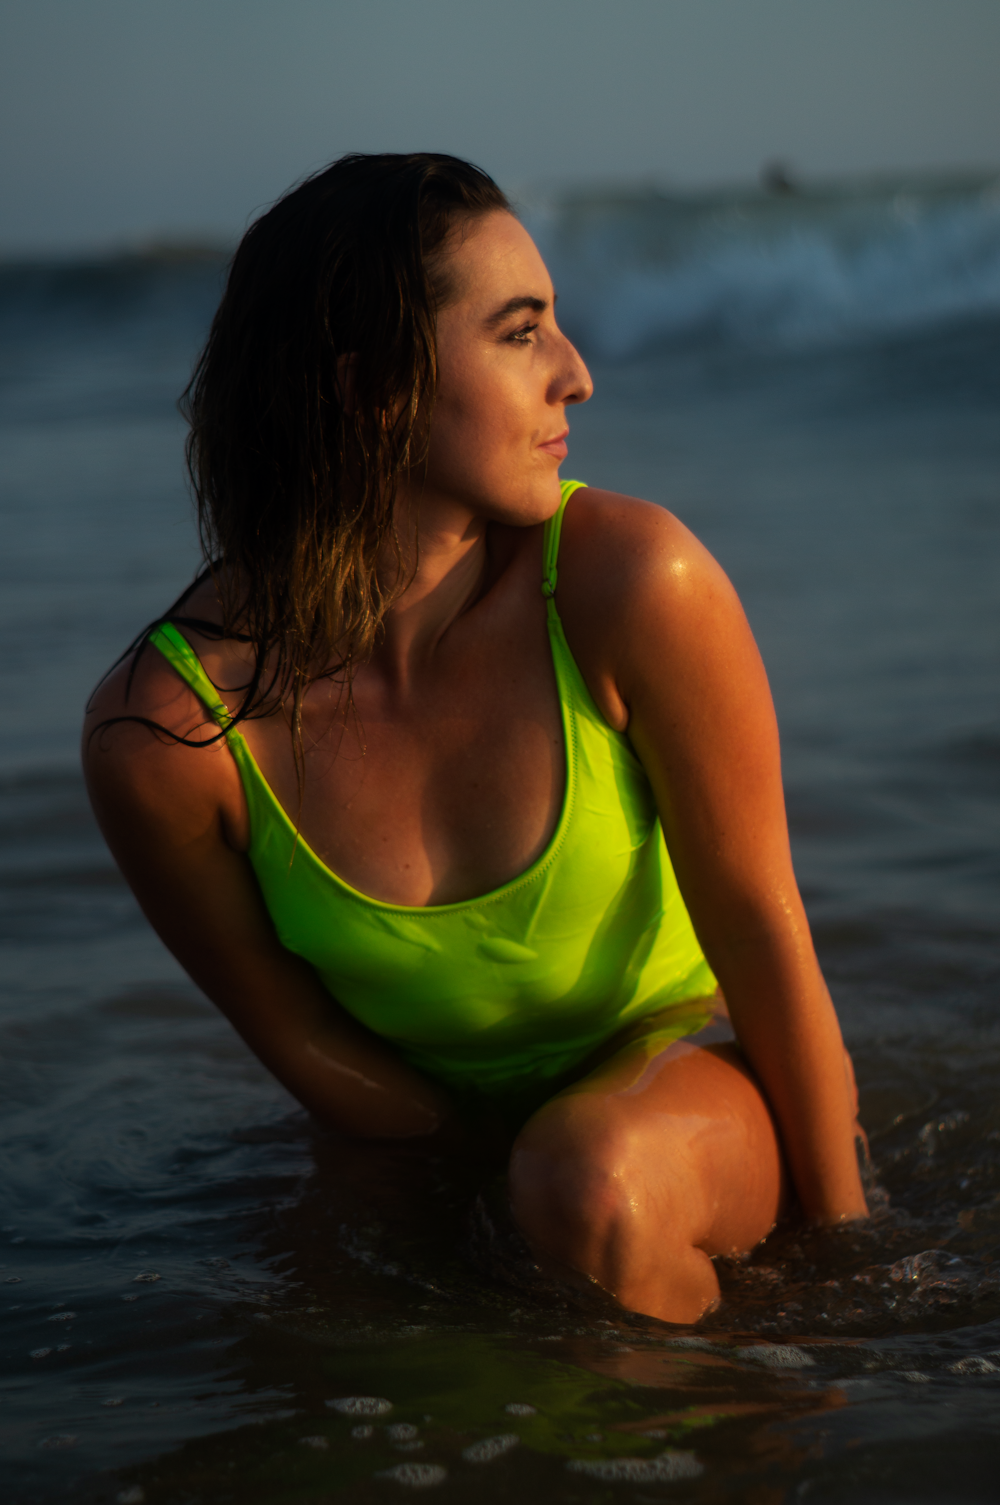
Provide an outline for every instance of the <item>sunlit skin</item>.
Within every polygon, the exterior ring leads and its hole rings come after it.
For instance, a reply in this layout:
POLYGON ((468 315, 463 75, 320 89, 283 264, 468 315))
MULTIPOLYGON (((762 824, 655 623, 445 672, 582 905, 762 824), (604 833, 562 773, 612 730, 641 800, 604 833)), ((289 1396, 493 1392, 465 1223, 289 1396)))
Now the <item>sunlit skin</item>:
MULTIPOLYGON (((628 734, 649 776, 682 893, 726 1000, 739 1046, 705 1037, 663 1046, 652 1021, 605 1045, 598 1060, 524 1124, 509 1153, 512 1213, 540 1262, 571 1277, 595 1280, 627 1307, 673 1321, 695 1321, 719 1296, 711 1255, 748 1250, 772 1228, 791 1182, 805 1216, 832 1224, 867 1214, 855 1158, 853 1087, 837 1023, 814 953, 789 856, 775 721, 764 670, 737 598, 722 571, 678 520, 659 507, 602 490, 575 494, 564 518, 557 602, 572 652, 607 723, 628 734)), ((512 216, 495 212, 451 240, 452 301, 439 313, 439 382, 426 471, 400 489, 400 532, 419 535, 419 569, 387 619, 385 636, 353 682, 356 716, 345 718, 338 685, 318 680, 304 701, 305 779, 300 808, 287 716, 281 711, 243 725, 263 773, 313 849, 340 877, 373 898, 414 907, 484 894, 522 873, 547 846, 562 804, 565 752, 540 583, 543 522, 557 509, 569 409, 591 395, 588 371, 556 323, 553 286, 533 241, 512 216)), ((309 968, 279 946, 247 858, 248 816, 237 769, 225 747, 179 748, 132 723, 84 737, 85 765, 94 804, 111 848, 160 936, 264 1063, 317 1118, 354 1136, 423 1137, 439 1151, 465 1134, 445 1094, 332 1002, 309 968)), ((124 665, 103 683, 86 728, 127 710, 194 737, 208 737, 200 704, 155 651, 141 657, 127 708, 124 665)), ((247 650, 188 634, 232 708, 247 677, 247 650)), ((219 617, 211 586, 187 607, 191 615, 219 617)))

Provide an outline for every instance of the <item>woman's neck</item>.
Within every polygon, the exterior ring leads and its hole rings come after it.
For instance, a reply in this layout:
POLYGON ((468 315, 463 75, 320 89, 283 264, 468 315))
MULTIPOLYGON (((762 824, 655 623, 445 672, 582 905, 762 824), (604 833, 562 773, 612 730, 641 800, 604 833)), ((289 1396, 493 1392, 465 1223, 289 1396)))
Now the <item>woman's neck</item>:
POLYGON ((405 590, 385 615, 383 635, 370 663, 398 688, 403 688, 415 672, 430 659, 448 630, 482 596, 494 573, 489 523, 464 506, 424 494, 411 506, 405 494, 397 505, 397 525, 401 543, 404 578, 412 575, 405 590))

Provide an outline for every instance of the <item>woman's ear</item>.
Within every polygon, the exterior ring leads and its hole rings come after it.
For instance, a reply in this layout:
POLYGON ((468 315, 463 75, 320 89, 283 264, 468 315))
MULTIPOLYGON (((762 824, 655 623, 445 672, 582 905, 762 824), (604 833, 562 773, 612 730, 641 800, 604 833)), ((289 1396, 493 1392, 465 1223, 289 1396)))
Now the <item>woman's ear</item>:
POLYGON ((336 365, 336 389, 343 413, 349 416, 355 412, 355 379, 357 363, 357 353, 338 355, 336 365))

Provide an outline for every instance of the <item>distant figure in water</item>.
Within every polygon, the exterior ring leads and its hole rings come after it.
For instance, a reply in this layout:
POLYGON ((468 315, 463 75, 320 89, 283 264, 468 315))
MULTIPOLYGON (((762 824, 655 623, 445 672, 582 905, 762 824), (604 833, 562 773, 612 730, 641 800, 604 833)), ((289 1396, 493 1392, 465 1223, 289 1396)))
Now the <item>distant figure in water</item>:
POLYGON ((786 163, 779 161, 774 161, 766 164, 761 170, 760 178, 762 187, 769 193, 777 195, 796 195, 799 191, 791 170, 786 163))
POLYGON ((698 1319, 720 1295, 712 1257, 750 1250, 796 1197, 801 1216, 830 1225, 867 1216, 855 1155, 855 1084, 791 868, 774 714, 764 669, 737 597, 721 569, 681 523, 660 506, 558 477, 567 449, 566 410, 591 398, 591 376, 556 321, 554 287, 537 249, 496 184, 476 167, 445 155, 347 156, 294 189, 252 225, 235 255, 219 310, 185 399, 206 568, 100 683, 88 711, 83 747, 91 798, 110 846, 158 935, 266 1066, 317 1119, 352 1137, 419 1140, 435 1155, 503 1142, 511 1214, 541 1268, 571 1281, 596 1282, 627 1308, 679 1323, 698 1319))

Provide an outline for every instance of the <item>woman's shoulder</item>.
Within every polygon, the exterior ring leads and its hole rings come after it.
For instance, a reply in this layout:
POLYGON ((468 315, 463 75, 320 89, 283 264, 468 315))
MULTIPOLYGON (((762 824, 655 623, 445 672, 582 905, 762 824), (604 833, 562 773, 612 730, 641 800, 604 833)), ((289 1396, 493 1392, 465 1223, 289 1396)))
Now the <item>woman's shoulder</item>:
POLYGON ((560 577, 563 571, 586 578, 588 586, 608 595, 609 600, 655 584, 666 572, 675 580, 683 570, 693 581, 721 570, 712 557, 687 526, 664 506, 629 495, 586 486, 573 494, 565 512, 560 552, 560 577))
MULTIPOLYGON (((84 769, 94 803, 117 811, 124 817, 154 816, 189 805, 208 806, 232 799, 231 760, 199 756, 203 749, 219 746, 219 729, 199 697, 146 635, 104 675, 89 698, 85 714, 81 751, 84 769)), ((215 621, 214 594, 198 588, 177 612, 178 619, 191 618, 208 623, 215 621)), ((202 646, 199 636, 178 621, 178 628, 199 652, 202 646)), ((213 679, 219 673, 217 664, 208 669, 213 679)))
POLYGON ((587 487, 574 494, 566 510, 560 549, 557 603, 570 647, 605 717, 620 730, 628 724, 628 686, 637 673, 648 674, 651 658, 679 665, 713 646, 721 663, 734 636, 742 640, 748 631, 740 603, 721 566, 682 521, 663 506, 616 492, 587 487))
MULTIPOLYGON (((86 726, 91 727, 110 720, 123 725, 138 718, 152 720, 172 734, 184 737, 197 736, 197 726, 205 720, 204 710, 195 694, 181 679, 166 657, 156 647, 148 630, 101 678, 88 701, 86 711, 86 726)), ((176 622, 181 633, 189 638, 196 652, 203 650, 201 635, 186 625, 191 620, 214 624, 220 620, 215 594, 210 584, 206 582, 197 587, 177 608, 160 621, 176 622)))

